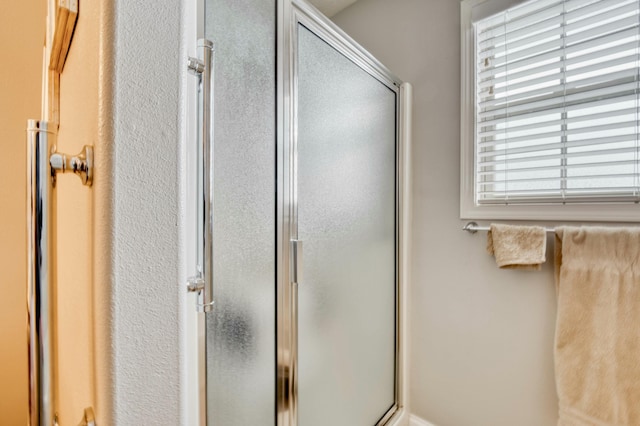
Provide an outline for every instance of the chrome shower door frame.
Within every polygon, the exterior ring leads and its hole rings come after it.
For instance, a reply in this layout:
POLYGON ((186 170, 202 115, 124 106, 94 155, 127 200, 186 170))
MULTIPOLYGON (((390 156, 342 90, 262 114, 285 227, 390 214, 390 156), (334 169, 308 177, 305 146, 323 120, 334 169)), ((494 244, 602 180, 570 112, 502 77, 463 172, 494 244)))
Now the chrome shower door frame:
POLYGON ((377 425, 400 425, 409 424, 407 364, 408 313, 407 309, 408 293, 410 198, 410 173, 409 160, 411 125, 411 86, 393 75, 388 69, 320 12, 304 0, 278 1, 278 75, 277 90, 278 133, 277 142, 277 225, 277 379, 277 426, 298 426, 298 305, 297 282, 292 282, 292 271, 299 269, 292 262, 291 241, 298 240, 298 205, 296 181, 297 171, 297 115, 298 53, 297 48, 298 26, 302 25, 396 94, 396 175, 395 179, 396 197, 396 273, 395 402, 377 425))

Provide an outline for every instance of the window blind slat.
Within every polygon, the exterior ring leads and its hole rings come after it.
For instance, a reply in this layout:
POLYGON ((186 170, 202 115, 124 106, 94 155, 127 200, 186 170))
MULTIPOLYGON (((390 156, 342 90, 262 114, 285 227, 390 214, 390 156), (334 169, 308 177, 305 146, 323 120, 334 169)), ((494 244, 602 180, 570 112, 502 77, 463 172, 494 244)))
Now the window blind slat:
MULTIPOLYGON (((499 95, 509 91, 521 89, 558 80, 562 78, 569 79, 597 71, 608 69, 615 67, 626 66, 630 68, 632 74, 636 72, 635 67, 640 57, 636 52, 634 54, 610 60, 610 61, 584 65, 580 67, 571 69, 563 73, 556 73, 513 83, 508 83, 500 87, 493 89, 493 93, 490 94, 488 91, 482 92, 482 98, 499 95)), ((571 85, 575 86, 585 84, 587 78, 572 80, 571 85)), ((555 68, 560 69, 562 64, 558 63, 555 68)), ((611 74, 603 77, 609 79, 611 74)))
MULTIPOLYGON (((536 194, 550 194, 560 192, 560 193, 564 192, 566 196, 570 196, 573 192, 577 195, 587 193, 590 195, 601 193, 603 195, 611 195, 616 193, 631 194, 637 195, 636 186, 632 185, 620 186, 600 187, 592 188, 588 187, 564 189, 550 189, 546 188, 532 189, 519 189, 509 193, 509 198, 513 197, 535 193, 536 194)), ((505 191, 496 190, 492 191, 477 191, 481 195, 504 195, 505 191)))
POLYGON ((521 158, 517 158, 505 160, 493 160, 479 161, 478 163, 480 167, 503 165, 508 162, 510 164, 526 162, 531 163, 537 161, 545 160, 566 159, 567 157, 578 158, 587 156, 620 154, 629 153, 637 153, 637 147, 633 147, 631 148, 623 148, 595 151, 576 152, 569 155, 560 153, 557 154, 543 155, 521 158))
POLYGON ((478 184, 483 187, 507 184, 509 183, 520 184, 524 183, 553 182, 565 182, 585 181, 603 179, 609 179, 632 178, 636 177, 636 173, 622 173, 618 174, 596 175, 587 175, 573 176, 569 178, 547 177, 532 178, 512 179, 506 179, 491 181, 483 181, 478 184))
POLYGON ((485 120, 477 123, 479 128, 485 128, 498 125, 503 125, 510 128, 509 124, 514 122, 517 123, 528 120, 534 120, 539 117, 565 112, 572 112, 586 108, 605 107, 626 102, 637 99, 637 96, 632 92, 618 96, 614 96, 601 99, 593 100, 587 102, 565 105, 557 107, 516 114, 507 114, 497 118, 485 120), (508 118, 513 118, 513 121, 509 121, 508 118))
MULTIPOLYGON (((492 136, 497 136, 534 129, 560 125, 557 118, 546 121, 542 121, 531 124, 507 127, 503 129, 498 129, 478 132, 478 136, 482 139, 492 136)), ((615 110, 563 119, 562 123, 568 124, 573 124, 605 118, 621 116, 625 116, 633 114, 640 114, 640 108, 622 108, 615 110)), ((492 141, 482 141, 477 144, 482 147, 486 145, 491 145, 492 141)), ((561 108, 556 111, 561 112, 565 109, 561 108)), ((495 144, 502 142, 496 142, 495 144)))
POLYGON ((486 108, 511 104, 513 106, 530 102, 534 102, 540 99, 546 99, 563 97, 567 94, 575 94, 591 90, 597 85, 601 87, 614 87, 626 82, 632 82, 637 80, 638 76, 637 70, 635 68, 615 72, 611 72, 569 82, 526 91, 522 91, 516 94, 502 97, 496 99, 481 97, 480 108, 486 108))
POLYGON ((592 146, 625 142, 636 142, 635 134, 632 135, 625 135, 606 137, 602 138, 584 139, 574 141, 543 144, 523 147, 479 152, 477 157, 481 159, 488 158, 494 158, 497 156, 507 156, 519 154, 532 154, 529 158, 533 161, 537 158, 534 154, 540 152, 569 148, 582 148, 592 146))
POLYGON ((492 117, 503 116, 509 113, 512 117, 520 114, 553 108, 563 106, 572 106, 607 99, 638 93, 638 84, 635 77, 632 81, 625 80, 624 82, 611 82, 605 86, 591 87, 563 96, 552 95, 543 98, 539 98, 533 101, 529 100, 519 101, 509 104, 487 109, 479 113, 478 116, 483 122, 486 117, 492 117))
MULTIPOLYGON (((490 140, 477 143, 480 149, 499 145, 512 144, 520 142, 534 142, 540 139, 547 139, 559 136, 573 136, 586 133, 601 132, 607 130, 634 129, 629 134, 614 136, 591 138, 581 140, 586 144, 619 142, 630 139, 617 139, 620 138, 629 138, 636 139, 636 134, 635 130, 638 125, 637 119, 633 121, 621 122, 598 125, 579 127, 581 128, 568 129, 509 138, 490 140), (592 142, 599 140, 603 142, 592 142)), ((538 150, 542 147, 551 144, 539 144, 534 147, 529 147, 531 151, 538 150)), ((514 150, 518 150, 518 152, 526 152, 525 147, 515 148, 507 149, 507 151, 514 150)), ((486 156, 490 152, 498 152, 496 151, 478 152, 479 156, 486 156)), ((577 142, 578 141, 569 141, 565 143, 567 147, 577 142)))
MULTIPOLYGON (((507 172, 510 174, 551 171, 570 170, 578 168, 585 168, 596 169, 603 167, 612 167, 628 165, 637 165, 637 160, 618 160, 616 161, 606 161, 576 164, 546 166, 528 167, 515 167, 499 171, 502 172, 507 172)), ((486 176, 496 174, 496 170, 491 169, 489 170, 482 170, 478 172, 478 176, 482 176, 486 180, 486 176)))

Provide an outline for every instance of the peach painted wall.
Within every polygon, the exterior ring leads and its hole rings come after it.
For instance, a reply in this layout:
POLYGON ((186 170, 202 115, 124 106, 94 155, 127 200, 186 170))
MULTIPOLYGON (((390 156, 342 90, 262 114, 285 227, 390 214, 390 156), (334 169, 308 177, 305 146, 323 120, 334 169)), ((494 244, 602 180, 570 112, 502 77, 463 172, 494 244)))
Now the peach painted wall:
MULTIPOLYGON (((58 336, 58 412, 61 425, 75 425, 80 421, 85 407, 95 406, 93 330, 93 220, 93 189, 82 185, 80 179, 72 174, 64 174, 57 179, 57 219, 58 245, 57 255, 58 277, 58 336)), ((60 122, 57 141, 58 150, 71 155, 81 151, 84 145, 96 145, 98 121, 98 72, 100 1, 80 1, 79 15, 72 42, 60 80, 60 122)))
POLYGON ((0 169, 0 371, 0 422, 4 425, 23 425, 27 423, 28 401, 28 380, 26 291, 27 269, 26 222, 26 147, 25 127, 27 118, 40 118, 41 106, 41 68, 45 31, 46 0, 24 0, 16 2, 3 1, 0 5, 0 50, 1 54, 0 79, 0 138, 4 163, 0 169))

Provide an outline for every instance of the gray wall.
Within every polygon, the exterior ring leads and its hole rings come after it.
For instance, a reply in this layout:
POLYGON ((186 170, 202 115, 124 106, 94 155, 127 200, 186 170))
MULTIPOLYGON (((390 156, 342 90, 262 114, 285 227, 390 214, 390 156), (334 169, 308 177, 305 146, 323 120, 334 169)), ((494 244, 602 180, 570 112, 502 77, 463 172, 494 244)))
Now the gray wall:
POLYGON ((186 78, 185 53, 181 47, 183 2, 179 0, 157 0, 103 2, 100 17, 99 126, 96 153, 94 240, 95 266, 94 275, 95 295, 97 424, 124 425, 179 425, 181 417, 181 329, 181 301, 184 297, 181 239, 179 231, 181 196, 179 189, 182 131, 181 89, 186 78))
POLYGON ((552 357, 556 305, 551 262, 540 272, 503 271, 497 269, 493 260, 485 251, 486 236, 483 232, 473 236, 459 230, 464 223, 459 218, 459 177, 460 43, 459 2, 455 0, 360 0, 333 18, 336 23, 404 80, 414 84, 413 197, 413 271, 411 317, 411 412, 439 426, 542 426, 555 425, 557 408, 552 357))

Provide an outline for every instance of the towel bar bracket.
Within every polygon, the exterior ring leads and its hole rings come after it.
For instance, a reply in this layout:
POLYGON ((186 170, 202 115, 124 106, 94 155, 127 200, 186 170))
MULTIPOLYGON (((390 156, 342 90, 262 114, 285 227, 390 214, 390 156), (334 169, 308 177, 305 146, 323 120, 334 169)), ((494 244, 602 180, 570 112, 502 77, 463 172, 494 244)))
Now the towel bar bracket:
POLYGON ((96 426, 95 418, 94 413, 92 407, 89 407, 85 408, 83 417, 81 421, 78 425, 79 426, 96 426))
POLYGON ((93 146, 85 145, 79 154, 71 156, 63 153, 53 152, 50 157, 50 163, 52 174, 52 180, 53 186, 55 186, 57 173, 62 173, 71 172, 79 176, 83 184, 91 187, 93 178, 93 146))
POLYGON ((472 221, 473 222, 468 222, 462 229, 472 234, 474 234, 478 232, 478 225, 477 223, 472 221))

